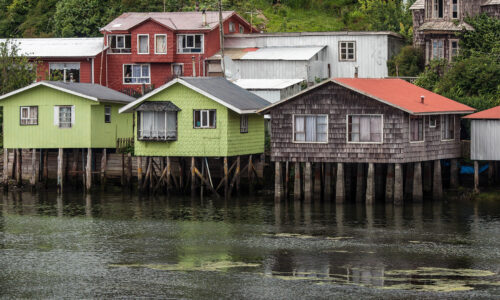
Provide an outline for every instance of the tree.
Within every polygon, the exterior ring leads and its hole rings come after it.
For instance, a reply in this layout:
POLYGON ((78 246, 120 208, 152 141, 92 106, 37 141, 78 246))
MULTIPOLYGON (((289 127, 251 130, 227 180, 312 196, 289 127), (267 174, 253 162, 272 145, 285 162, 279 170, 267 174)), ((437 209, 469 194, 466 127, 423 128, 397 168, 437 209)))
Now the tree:
POLYGON ((105 17, 105 13, 106 5, 104 1, 92 0, 80 1, 82 0, 62 0, 57 3, 56 7, 56 11, 54 15, 54 31, 56 35, 62 37, 87 37, 99 35, 99 28, 104 25, 102 21, 105 17))
POLYGON ((425 63, 423 51, 419 48, 414 47, 409 45, 402 48, 400 53, 391 58, 387 63, 390 76, 418 76, 424 69, 425 63))
POLYGON ((32 83, 36 80, 36 62, 30 62, 28 58, 21 53, 20 54, 18 45, 8 40, 5 42, 0 42, 0 95, 2 95, 12 91, 26 86, 32 83))

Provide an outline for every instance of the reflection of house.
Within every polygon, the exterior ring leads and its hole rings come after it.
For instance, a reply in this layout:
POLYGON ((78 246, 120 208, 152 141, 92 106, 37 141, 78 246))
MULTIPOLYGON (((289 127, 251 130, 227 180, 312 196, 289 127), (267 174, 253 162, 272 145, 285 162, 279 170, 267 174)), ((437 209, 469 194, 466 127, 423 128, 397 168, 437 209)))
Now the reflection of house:
POLYGON ((233 82, 242 88, 247 90, 255 94, 272 103, 273 103, 296 94, 301 90, 302 86, 301 86, 304 81, 303 79, 239 79, 233 82))
POLYGON ((459 43, 456 34, 464 29, 467 30, 474 30, 471 26, 464 22, 465 17, 477 15, 481 13, 485 13, 491 16, 500 17, 500 1, 496 0, 417 0, 411 7, 413 16, 414 40, 414 46, 423 48, 425 51, 426 63, 433 59, 450 59, 459 52, 459 43))

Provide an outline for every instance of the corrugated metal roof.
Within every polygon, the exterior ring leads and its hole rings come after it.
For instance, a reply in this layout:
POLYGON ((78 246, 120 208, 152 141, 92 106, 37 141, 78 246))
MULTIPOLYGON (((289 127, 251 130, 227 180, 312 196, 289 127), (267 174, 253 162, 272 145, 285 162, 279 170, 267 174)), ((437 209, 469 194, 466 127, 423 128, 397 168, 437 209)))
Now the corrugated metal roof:
POLYGON ((460 22, 457 26, 454 22, 449 21, 445 21, 439 20, 441 21, 426 21, 420 26, 418 30, 421 31, 460 31, 464 28, 467 30, 474 30, 474 28, 470 25, 464 22, 460 22))
MULTIPOLYGON (((238 59, 243 60, 285 60, 294 61, 309 60, 326 46, 316 46, 312 47, 274 47, 260 48, 254 51, 246 51, 244 55, 243 55, 238 59)), ((243 51, 246 49, 242 49, 243 51)))
POLYGON ((423 0, 417 0, 411 5, 410 10, 426 9, 425 8, 425 1, 423 0))
POLYGON ((496 107, 479 112, 463 117, 465 119, 496 119, 500 120, 500 106, 496 106, 496 107))
POLYGON ((300 83, 304 81, 304 79, 239 79, 233 82, 242 88, 249 90, 279 90, 284 89, 296 84, 300 83))
MULTIPOLYGON (((105 26, 101 30, 110 31, 108 32, 117 31, 126 31, 149 19, 153 20, 173 30, 211 30, 218 26, 219 22, 219 12, 215 11, 206 11, 206 18, 207 24, 205 27, 203 24, 202 12, 192 12, 138 12, 124 13, 105 26)), ((233 11, 224 11, 222 14, 224 20, 236 13, 233 11)))
MULTIPOLYGON (((9 41, 16 43, 19 47, 19 53, 31 57, 94 57, 103 51, 104 44, 104 40, 101 36, 100 38, 28 38, 10 39, 9 41)), ((6 39, 0 39, 0 42, 6 42, 6 39)))
POLYGON ((475 109, 427 90, 400 79, 379 79, 357 78, 334 78, 323 82, 305 90, 293 96, 275 103, 259 111, 259 113, 267 111, 273 107, 294 99, 296 97, 321 86, 329 82, 335 83, 378 101, 412 114, 419 115, 431 114, 470 113, 475 109), (424 96, 424 103, 421 102, 421 96, 424 96))

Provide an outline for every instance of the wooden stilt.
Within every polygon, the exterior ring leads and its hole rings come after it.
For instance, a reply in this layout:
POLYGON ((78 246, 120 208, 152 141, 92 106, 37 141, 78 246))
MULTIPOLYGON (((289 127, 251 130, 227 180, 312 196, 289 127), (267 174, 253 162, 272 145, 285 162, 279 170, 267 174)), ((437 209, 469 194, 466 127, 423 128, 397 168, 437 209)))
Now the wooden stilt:
POLYGON ((101 158, 100 173, 100 180, 101 188, 104 189, 106 188, 106 177, 107 159, 107 149, 105 148, 104 147, 101 158))
POLYGON ((9 150, 6 148, 4 148, 3 155, 3 185, 4 191, 7 191, 8 187, 9 178, 8 171, 9 160, 8 156, 9 154, 9 150))
POLYGON ((479 187, 479 163, 478 161, 474 161, 474 191, 475 193, 479 193, 480 192, 479 187))
POLYGON ((224 157, 224 195, 226 199, 228 196, 229 180, 228 175, 228 157, 224 157))
POLYGON ((92 186, 92 148, 88 148, 87 151, 86 173, 86 190, 89 191, 91 190, 92 186))
POLYGON ((155 169, 154 165, 155 163, 154 158, 156 157, 150 157, 150 162, 151 166, 149 174, 149 191, 152 192, 154 187, 154 183, 155 169))
POLYGON ((184 158, 179 158, 179 186, 178 188, 180 192, 184 187, 184 166, 185 162, 184 158))
POLYGON ((395 165, 394 180, 394 204, 397 205, 402 205, 403 201, 404 194, 403 189, 403 168, 401 163, 396 163, 395 165))
POLYGON ((63 148, 59 148, 58 152, 57 163, 57 189, 59 193, 62 193, 63 191, 64 180, 63 175, 64 155, 64 152, 63 148))
POLYGON ((251 155, 249 155, 248 162, 248 176, 249 194, 252 195, 253 195, 254 191, 254 185, 253 162, 253 156, 251 155))
POLYGON ((125 162, 125 153, 122 153, 121 156, 121 185, 124 186, 125 186, 126 182, 125 175, 125 167, 126 169, 125 162))
POLYGON ((43 180, 45 188, 47 188, 48 184, 48 158, 49 150, 47 149, 44 150, 43 165, 43 180))
POLYGON ((434 163, 433 185, 433 199, 440 200, 442 199, 443 195, 442 178, 441 165, 441 161, 439 160, 435 160, 434 163))
POLYGON ((235 175, 236 177, 236 190, 239 195, 240 192, 240 181, 241 163, 241 157, 239 156, 237 156, 237 162, 235 175))
POLYGON ((304 202, 306 203, 310 203, 312 199, 312 188, 313 190, 312 183, 312 166, 310 162, 306 162, 305 164, 304 177, 304 202))
POLYGON ((78 174, 77 173, 78 169, 79 153, 79 149, 73 149, 73 158, 72 162, 71 171, 70 170, 72 184, 76 185, 77 183, 78 174))
POLYGON ((431 162, 425 161, 427 162, 422 162, 422 167, 423 177, 422 181, 423 187, 423 193, 428 193, 432 192, 432 183, 433 177, 432 166, 432 162, 431 162))
POLYGON ((364 172, 365 167, 363 163, 358 163, 357 165, 356 178, 356 202, 359 203, 363 202, 365 188, 364 187, 365 183, 365 179, 364 172))
POLYGON ((195 164, 195 157, 191 157, 191 196, 193 197, 195 196, 196 186, 196 181, 195 164))
POLYGON ((393 202, 394 196, 394 192, 395 176, 394 172, 395 172, 394 168, 394 164, 388 164, 387 166, 386 183, 385 202, 389 203, 393 202))
POLYGON ((30 183, 32 187, 32 189, 36 186, 37 178, 37 173, 36 154, 36 149, 32 149, 31 168, 31 174, 30 183))
POLYGON ((489 163, 488 161, 488 184, 491 185, 493 184, 493 179, 494 169, 493 164, 494 166, 494 162, 490 161, 489 163))
POLYGON ((285 164, 285 175, 284 192, 284 198, 287 199, 288 199, 289 191, 289 180, 290 174, 289 165, 289 161, 286 161, 285 164))
POLYGON ((283 182, 282 177, 283 179, 282 168, 282 163, 276 160, 275 165, 275 203, 280 203, 282 199, 283 195, 283 182))
POLYGON ((132 157, 130 152, 128 153, 127 154, 127 160, 126 179, 127 187, 128 185, 131 189, 132 177, 132 157))
POLYGON ((421 162, 416 162, 414 165, 413 187, 412 198, 413 202, 419 202, 423 201, 422 177, 422 175, 421 162))
POLYGON ((320 163, 315 163, 314 166, 314 184, 313 189, 314 193, 313 194, 315 199, 321 199, 321 181, 322 175, 321 177, 322 171, 322 167, 321 169, 322 164, 320 163))
POLYGON ((458 167, 458 160, 456 159, 452 159, 450 162, 450 187, 453 189, 457 189, 458 187, 458 174, 459 176, 458 167))
POLYGON ((171 159, 168 155, 166 158, 166 162, 167 166, 166 165, 167 173, 166 172, 167 180, 166 178, 167 185, 167 192, 170 192, 171 190, 172 183, 171 180, 171 159))
POLYGON ((137 164, 137 170, 138 186, 138 190, 141 191, 142 189, 143 174, 142 165, 142 157, 140 156, 138 156, 136 160, 137 164))
POLYGON ((300 166, 300 162, 295 162, 294 165, 294 197, 295 201, 300 201, 301 199, 301 177, 300 166))
POLYGON ((331 163, 324 163, 324 200, 330 202, 332 197, 332 171, 331 163))
MULTIPOLYGON (((212 186, 206 179, 200 171, 194 166, 193 169, 193 174, 194 172, 195 176, 198 176, 203 183, 213 192, 216 197, 220 198, 220 196, 217 192, 212 186)), ((192 161, 193 163, 193 160, 192 161)))
POLYGON ((344 203, 345 201, 345 192, 344 171, 344 164, 342 163, 338 163, 337 165, 336 186, 336 203, 344 203))
POLYGON ((374 163, 369 163, 368 166, 367 180, 366 189, 366 204, 369 205, 373 204, 375 201, 375 168, 374 163))
POLYGON ((414 166, 412 163, 408 163, 407 165, 406 163, 406 172, 404 188, 404 195, 407 197, 411 197, 413 192, 412 185, 414 173, 414 166))
POLYGON ((16 181, 18 186, 22 186, 22 149, 16 149, 16 181))

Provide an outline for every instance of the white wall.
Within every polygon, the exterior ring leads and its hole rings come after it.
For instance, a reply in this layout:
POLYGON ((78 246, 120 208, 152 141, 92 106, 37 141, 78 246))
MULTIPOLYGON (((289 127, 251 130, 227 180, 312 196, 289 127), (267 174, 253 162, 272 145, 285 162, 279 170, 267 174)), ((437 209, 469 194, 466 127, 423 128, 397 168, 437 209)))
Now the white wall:
POLYGON ((474 160, 486 160, 484 161, 500 160, 500 120, 471 120, 471 159, 474 160))

